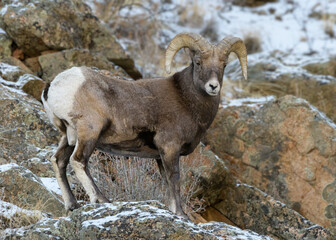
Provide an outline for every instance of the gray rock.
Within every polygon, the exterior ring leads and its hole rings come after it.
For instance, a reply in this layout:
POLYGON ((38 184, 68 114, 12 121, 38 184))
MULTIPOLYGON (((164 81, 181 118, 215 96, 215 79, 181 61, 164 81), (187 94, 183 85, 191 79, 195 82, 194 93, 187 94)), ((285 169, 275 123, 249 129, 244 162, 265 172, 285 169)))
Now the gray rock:
POLYGON ((119 202, 104 204, 89 204, 74 211, 66 218, 62 217, 58 219, 43 219, 22 234, 23 239, 36 239, 40 240, 55 239, 65 239, 69 240, 86 239, 221 239, 238 240, 241 236, 247 239, 262 240, 271 240, 271 238, 265 236, 261 236, 251 231, 245 231, 220 223, 215 223, 203 225, 197 225, 180 217, 174 215, 165 208, 165 206, 156 201, 147 201, 143 202, 119 202))
POLYGON ((12 52, 11 49, 12 41, 6 33, 0 28, 0 57, 7 57, 11 56, 12 52))
POLYGON ((92 15, 91 11, 87 5, 77 0, 72 1, 68 0, 45 2, 24 0, 24 1, 6 0, 1 2, 2 13, 0 17, 0 21, 3 28, 7 33, 16 43, 21 50, 28 56, 37 56, 43 51, 51 49, 59 50, 64 49, 69 49, 77 47, 88 48, 92 40, 92 33, 95 27, 100 25, 99 21, 96 17, 92 15), (16 23, 20 20, 20 24, 16 23))
POLYGON ((11 0, 5 0, 0 3, 0 8, 2 8, 2 14, 0 14, 0 25, 23 52, 27 57, 34 57, 40 55, 42 51, 51 50, 61 50, 77 48, 84 49, 90 49, 91 51, 105 55, 109 60, 114 62, 122 67, 134 78, 139 78, 141 75, 134 65, 134 63, 125 52, 113 35, 92 13, 91 9, 84 3, 80 0, 43 1, 35 1, 25 0, 21 1, 11 0))
POLYGON ((202 224, 198 225, 205 229, 216 235, 223 236, 227 240, 238 240, 242 239, 247 240, 270 240, 274 239, 268 236, 259 235, 252 231, 247 229, 243 230, 237 227, 221 222, 211 222, 209 223, 202 224))
POLYGON ((21 76, 28 73, 18 66, 12 65, 2 62, 0 64, 0 75, 4 80, 12 82, 17 82, 21 76))
POLYGON ((102 55, 93 53, 86 49, 72 49, 70 50, 66 50, 59 52, 42 55, 39 58, 39 62, 41 66, 43 73, 42 77, 45 81, 50 82, 53 80, 56 75, 65 70, 75 66, 85 66, 108 70, 116 76, 128 77, 128 74, 122 69, 111 62, 107 60, 107 58, 102 55))
POLYGON ((3 189, 3 200, 30 210, 39 210, 39 211, 53 214, 55 216, 61 216, 65 214, 64 206, 57 196, 48 190, 46 188, 38 177, 31 172, 27 169, 16 164, 13 163, 11 164, 0 165, 0 189, 3 189))
POLYGON ((25 95, 22 93, 4 86, 0 85, 0 149, 1 147, 0 155, 0 159, 3 159, 7 162, 21 162, 37 156, 45 148, 57 143, 59 134, 49 121, 46 115, 43 111, 42 105, 38 102, 30 97, 25 95))
POLYGON ((35 75, 31 74, 31 71, 24 66, 23 63, 18 60, 16 61, 10 61, 14 59, 9 57, 10 62, 14 63, 14 65, 3 62, 0 63, 0 81, 3 85, 22 90, 26 93, 34 97, 36 100, 41 101, 41 95, 43 90, 45 86, 45 82, 35 75))

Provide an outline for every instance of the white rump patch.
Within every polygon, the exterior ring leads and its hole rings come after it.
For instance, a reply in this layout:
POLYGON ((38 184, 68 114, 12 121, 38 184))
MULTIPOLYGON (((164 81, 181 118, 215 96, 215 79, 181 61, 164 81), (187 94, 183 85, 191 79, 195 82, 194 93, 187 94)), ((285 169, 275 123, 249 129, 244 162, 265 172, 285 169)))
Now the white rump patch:
POLYGON ((48 101, 48 106, 55 116, 60 119, 65 119, 71 126, 71 119, 69 115, 73 108, 75 95, 78 90, 85 81, 85 78, 80 67, 74 67, 67 70, 57 75, 53 81, 52 81, 49 89, 47 103, 48 101))

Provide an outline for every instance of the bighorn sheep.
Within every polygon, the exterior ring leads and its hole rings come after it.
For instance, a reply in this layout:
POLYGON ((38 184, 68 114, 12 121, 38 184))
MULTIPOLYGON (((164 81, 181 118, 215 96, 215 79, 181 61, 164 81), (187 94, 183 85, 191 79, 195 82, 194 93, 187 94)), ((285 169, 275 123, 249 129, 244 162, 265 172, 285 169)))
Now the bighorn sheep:
POLYGON ((76 175, 88 194, 91 202, 109 202, 99 190, 90 175, 87 165, 90 156, 95 148, 118 155, 156 158, 161 175, 165 179, 169 189, 169 209, 176 214, 185 216, 181 207, 179 173, 179 156, 190 154, 196 147, 212 122, 218 110, 224 70, 228 61, 228 57, 231 52, 236 53, 239 58, 244 78, 247 79, 247 56, 245 46, 241 39, 234 37, 226 37, 216 45, 211 44, 200 35, 191 33, 181 33, 174 37, 170 43, 166 52, 166 70, 170 72, 171 63, 176 53, 182 48, 189 48, 192 63, 183 70, 171 76, 163 78, 144 79, 136 81, 128 81, 104 76, 89 68, 83 67, 74 67, 59 74, 44 91, 42 95, 42 100, 48 116, 55 126, 61 131, 62 135, 58 148, 51 160, 65 203, 65 209, 70 210, 77 208, 78 204, 70 188, 66 175, 66 167, 70 161, 76 175))

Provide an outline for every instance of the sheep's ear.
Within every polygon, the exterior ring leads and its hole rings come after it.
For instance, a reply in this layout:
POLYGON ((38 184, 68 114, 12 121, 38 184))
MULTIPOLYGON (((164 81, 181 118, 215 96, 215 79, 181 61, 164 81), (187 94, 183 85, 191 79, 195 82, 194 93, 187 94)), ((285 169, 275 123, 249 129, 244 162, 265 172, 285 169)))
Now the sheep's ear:
POLYGON ((195 55, 196 51, 194 50, 192 50, 188 48, 184 48, 184 52, 188 54, 190 56, 191 60, 192 60, 195 55))

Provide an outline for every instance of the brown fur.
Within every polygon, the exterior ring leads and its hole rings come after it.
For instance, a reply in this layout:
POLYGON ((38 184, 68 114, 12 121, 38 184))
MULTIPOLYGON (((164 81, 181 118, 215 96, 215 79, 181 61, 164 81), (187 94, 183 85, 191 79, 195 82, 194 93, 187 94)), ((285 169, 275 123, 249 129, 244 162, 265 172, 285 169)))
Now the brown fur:
POLYGON ((90 125, 97 125, 98 121, 103 122, 104 128, 97 143, 97 147, 113 153, 125 155, 135 155, 145 157, 159 157, 158 147, 155 141, 156 136, 161 137, 160 142, 178 142, 182 147, 180 154, 186 155, 192 152, 197 145, 214 118, 218 108, 219 96, 212 97, 199 92, 193 84, 192 75, 192 65, 183 71, 168 78, 131 81, 120 80, 101 75, 89 68, 81 68, 87 80, 77 94, 73 112, 75 122, 85 117, 85 122, 90 121, 90 125))
MULTIPOLYGON (((95 147, 104 151, 119 155, 144 157, 157 159, 159 168, 169 187, 170 199, 169 209, 180 215, 184 215, 181 205, 179 176, 179 157, 191 153, 197 146, 216 115, 221 95, 211 96, 206 92, 205 85, 211 78, 217 78, 221 86, 227 58, 219 54, 213 46, 207 53, 191 52, 192 64, 184 70, 166 78, 144 79, 136 81, 129 81, 105 76, 89 68, 84 67, 80 68, 86 80, 77 91, 71 113, 71 122, 73 129, 76 129, 77 139, 76 147, 70 158, 77 176, 79 177, 89 195, 92 202, 104 202, 108 201, 101 193, 93 181, 87 168, 87 163, 90 156, 95 147)), ((66 209, 73 209, 78 206, 64 177, 64 170, 62 176, 58 181, 63 184, 64 188, 63 194, 66 194, 66 209)), ((55 156, 55 160, 58 165, 63 165, 58 161, 70 162, 55 156)))

